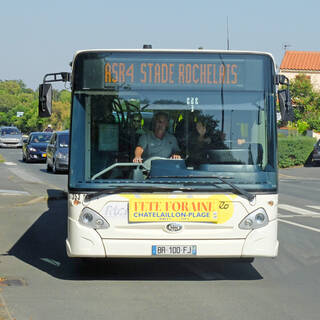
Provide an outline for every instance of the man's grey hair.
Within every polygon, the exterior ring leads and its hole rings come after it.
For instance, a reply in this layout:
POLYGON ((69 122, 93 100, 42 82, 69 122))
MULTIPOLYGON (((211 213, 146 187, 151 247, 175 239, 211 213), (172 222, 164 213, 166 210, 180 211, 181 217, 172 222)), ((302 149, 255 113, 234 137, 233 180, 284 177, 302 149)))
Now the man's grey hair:
POLYGON ((163 111, 158 111, 160 112, 157 112, 154 116, 155 121, 157 119, 161 116, 164 116, 165 117, 167 121, 169 121, 169 117, 167 113, 163 111))

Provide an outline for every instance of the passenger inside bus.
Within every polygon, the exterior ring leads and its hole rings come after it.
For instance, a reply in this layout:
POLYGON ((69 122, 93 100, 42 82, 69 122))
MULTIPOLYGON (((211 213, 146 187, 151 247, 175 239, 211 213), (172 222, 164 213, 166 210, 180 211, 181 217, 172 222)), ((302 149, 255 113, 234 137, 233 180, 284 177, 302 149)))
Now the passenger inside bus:
POLYGON ((141 113, 136 113, 132 115, 131 128, 130 136, 131 140, 131 146, 132 144, 136 145, 139 140, 140 137, 144 134, 146 134, 146 131, 143 126, 144 121, 142 117, 141 113))
POLYGON ((191 151, 188 158, 188 165, 199 165, 208 161, 207 158, 207 151, 210 147, 212 140, 210 133, 208 132, 207 125, 204 120, 200 120, 195 123, 192 129, 192 133, 189 142, 189 148, 191 151))
POLYGON ((133 115, 133 128, 135 129, 135 133, 139 135, 145 134, 146 133, 143 127, 143 121, 142 117, 140 113, 137 113, 133 115))
POLYGON ((159 112, 154 116, 153 127, 153 132, 148 132, 140 137, 138 143, 137 147, 135 149, 133 162, 137 162, 141 163, 142 161, 155 156, 174 159, 181 159, 180 153, 180 149, 178 145, 177 139, 171 134, 167 132, 169 121, 168 115, 164 112, 159 112))

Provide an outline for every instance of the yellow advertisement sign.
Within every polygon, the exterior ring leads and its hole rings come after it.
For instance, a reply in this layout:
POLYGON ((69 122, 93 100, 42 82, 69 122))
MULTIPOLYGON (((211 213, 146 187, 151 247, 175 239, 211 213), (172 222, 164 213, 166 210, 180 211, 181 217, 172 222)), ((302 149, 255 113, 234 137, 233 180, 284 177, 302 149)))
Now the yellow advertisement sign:
POLYGON ((157 197, 150 195, 143 195, 136 197, 131 195, 125 197, 129 198, 129 222, 205 222, 218 224, 222 224, 229 220, 234 215, 234 207, 232 199, 225 195, 218 195, 203 197, 174 197, 174 198, 162 195, 157 197))

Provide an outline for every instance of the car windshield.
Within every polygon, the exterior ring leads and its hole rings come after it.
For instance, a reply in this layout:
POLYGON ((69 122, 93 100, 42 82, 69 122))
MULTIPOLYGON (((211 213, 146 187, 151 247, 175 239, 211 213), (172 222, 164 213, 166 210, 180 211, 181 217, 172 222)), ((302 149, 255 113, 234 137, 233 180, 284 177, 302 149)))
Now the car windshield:
POLYGON ((68 148, 69 144, 69 135, 67 134, 62 134, 60 135, 59 135, 58 139, 58 143, 60 148, 68 148))
POLYGON ((50 141, 51 135, 49 134, 35 134, 31 136, 30 143, 48 143, 50 141))
POLYGON ((6 128, 1 130, 1 135, 19 135, 20 133, 20 131, 16 128, 6 128))

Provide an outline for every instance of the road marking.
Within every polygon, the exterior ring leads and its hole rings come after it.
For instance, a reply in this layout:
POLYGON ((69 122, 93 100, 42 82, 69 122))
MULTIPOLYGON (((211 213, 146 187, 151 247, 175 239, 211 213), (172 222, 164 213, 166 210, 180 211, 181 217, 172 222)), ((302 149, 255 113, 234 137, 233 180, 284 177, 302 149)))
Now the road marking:
POLYGON ((308 205, 307 206, 307 207, 318 210, 320 210, 320 206, 308 205))
POLYGON ((295 182, 296 180, 311 181, 318 181, 319 179, 320 178, 307 177, 303 177, 293 176, 282 174, 280 172, 279 177, 280 181, 283 182, 295 182))
POLYGON ((297 207, 285 204, 278 204, 278 208, 287 211, 292 212, 297 214, 306 215, 319 215, 320 213, 320 212, 311 211, 309 210, 297 207))
POLYGON ((298 177, 283 174, 281 173, 279 173, 280 180, 282 177, 292 180, 296 180, 297 178, 298 177))
POLYGON ((8 308, 7 307, 6 303, 0 292, 0 319, 7 320, 12 320, 14 319, 9 312, 8 308))
POLYGON ((30 195, 30 193, 25 191, 13 190, 8 190, 0 189, 0 195, 30 195))
POLYGON ((17 176, 23 180, 27 182, 29 182, 41 184, 47 184, 43 181, 42 181, 38 178, 34 176, 33 177, 32 171, 30 175, 26 170, 19 168, 9 168, 10 171, 17 176))
POLYGON ((298 216, 296 215, 284 214, 278 213, 278 218, 293 218, 298 216))
POLYGON ((315 228, 300 224, 294 222, 281 219, 278 219, 278 221, 292 225, 303 228, 309 230, 317 232, 320 232, 320 229, 315 228))
POLYGON ((60 267, 61 263, 60 262, 53 259, 47 258, 40 258, 40 260, 41 260, 56 267, 60 267))
POLYGON ((5 165, 12 166, 16 166, 17 164, 13 162, 4 162, 5 165))
MULTIPOLYGON (((19 203, 15 204, 16 207, 25 206, 27 206, 31 204, 38 203, 45 201, 49 200, 48 199, 48 198, 44 196, 39 196, 41 197, 37 197, 32 199, 28 201, 23 203, 19 203)), ((1 320, 1 317, 0 319, 1 320)))

